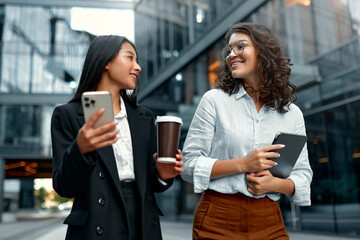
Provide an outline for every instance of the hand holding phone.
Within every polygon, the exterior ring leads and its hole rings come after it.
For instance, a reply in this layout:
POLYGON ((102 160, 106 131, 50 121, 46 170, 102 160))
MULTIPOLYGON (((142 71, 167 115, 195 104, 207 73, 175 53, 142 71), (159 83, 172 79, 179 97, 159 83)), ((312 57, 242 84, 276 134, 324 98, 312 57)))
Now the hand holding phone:
POLYGON ((116 142, 117 138, 116 136, 119 131, 115 129, 116 124, 113 120, 113 113, 111 99, 109 92, 102 92, 99 91, 95 92, 87 92, 83 93, 82 98, 82 102, 83 108, 86 124, 79 130, 77 138, 77 142, 79 149, 82 154, 86 154, 100 148, 108 146, 116 142))
POLYGON ((97 111, 102 108, 106 109, 105 110, 105 111, 99 118, 96 122, 94 126, 95 129, 107 123, 108 123, 112 122, 114 118, 113 115, 113 109, 111 96, 109 92, 105 91, 93 91, 91 92, 84 92, 81 99, 82 101, 82 105, 84 113, 85 121, 88 121, 93 114, 97 111))

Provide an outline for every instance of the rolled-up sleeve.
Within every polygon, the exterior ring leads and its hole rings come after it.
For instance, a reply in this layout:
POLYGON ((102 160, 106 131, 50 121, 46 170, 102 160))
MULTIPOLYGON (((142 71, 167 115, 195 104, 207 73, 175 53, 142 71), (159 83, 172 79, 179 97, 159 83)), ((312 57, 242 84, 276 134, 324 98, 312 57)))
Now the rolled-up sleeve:
POLYGON ((184 170, 181 174, 184 180, 194 184, 194 193, 200 193, 207 189, 209 185, 211 173, 214 164, 217 159, 209 157, 211 153, 212 146, 215 132, 216 110, 211 98, 209 94, 205 94, 201 100, 198 106, 192 121, 184 144, 183 153, 184 170))
MULTIPOLYGON (((313 174, 312 170, 309 163, 307 145, 306 143, 289 177, 294 183, 295 187, 295 193, 291 196, 289 196, 290 201, 295 204, 301 206, 311 206, 310 189, 310 185, 312 180, 313 174)), ((296 129, 296 133, 299 134, 306 135, 305 125, 303 115, 299 109, 299 114, 297 120, 296 129)))

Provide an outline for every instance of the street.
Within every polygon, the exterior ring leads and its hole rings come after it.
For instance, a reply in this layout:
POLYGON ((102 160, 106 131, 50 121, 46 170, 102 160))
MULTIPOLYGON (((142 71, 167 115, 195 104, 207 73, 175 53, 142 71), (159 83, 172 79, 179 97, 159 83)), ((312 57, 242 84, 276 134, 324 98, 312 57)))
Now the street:
MULTIPOLYGON (((0 240, 63 240, 65 237, 66 229, 66 225, 62 224, 64 218, 56 218, 54 219, 39 219, 27 220, 10 223, 4 223, 0 224, 0 240)), ((163 220, 161 220, 162 231, 164 240, 191 240, 191 232, 192 224, 189 222, 178 222, 163 220)), ((290 239, 293 240, 349 240, 360 239, 360 238, 356 238, 338 237, 326 235, 320 235, 304 233, 294 233, 290 232, 290 239)))

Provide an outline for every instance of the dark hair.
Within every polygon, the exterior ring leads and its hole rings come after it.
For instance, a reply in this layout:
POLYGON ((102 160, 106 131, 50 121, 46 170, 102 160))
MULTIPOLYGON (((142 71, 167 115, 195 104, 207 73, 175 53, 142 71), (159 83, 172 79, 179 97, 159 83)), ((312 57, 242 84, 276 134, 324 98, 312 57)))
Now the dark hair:
MULTIPOLYGON (((260 99, 270 108, 275 109, 281 113, 287 112, 288 110, 289 103, 296 101, 297 97, 295 92, 296 86, 289 81, 291 72, 290 65, 291 67, 290 59, 285 57, 279 41, 265 25, 254 23, 239 23, 232 26, 227 32, 225 37, 226 45, 228 45, 230 37, 234 33, 242 32, 247 34, 250 36, 257 51, 257 59, 258 61, 257 72, 259 76, 259 89, 256 91, 260 92, 260 99)), ((225 61, 223 61, 221 70, 216 81, 216 87, 221 89, 230 95, 238 92, 243 83, 242 79, 233 79, 231 72, 225 61)))
MULTIPOLYGON (((78 87, 76 92, 73 98, 68 102, 73 102, 80 101, 82 93, 89 91, 95 91, 98 85, 102 75, 105 70, 105 66, 116 57, 121 49, 122 43, 127 42, 132 45, 137 54, 134 44, 129 41, 126 37, 114 35, 103 35, 95 38, 90 45, 84 62, 82 71, 78 87)), ((127 93, 126 89, 121 90, 121 96, 127 99, 131 104, 137 106, 138 83, 135 88, 130 95, 127 93)))

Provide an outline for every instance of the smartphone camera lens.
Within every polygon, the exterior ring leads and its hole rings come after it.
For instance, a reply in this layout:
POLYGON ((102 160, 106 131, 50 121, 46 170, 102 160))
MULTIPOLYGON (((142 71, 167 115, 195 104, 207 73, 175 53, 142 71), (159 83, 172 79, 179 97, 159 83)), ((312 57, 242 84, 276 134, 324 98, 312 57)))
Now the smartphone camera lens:
POLYGON ((90 107, 90 104, 89 103, 85 103, 85 107, 90 107))
POLYGON ((93 105, 94 107, 95 103, 95 100, 91 100, 90 102, 92 106, 93 105))
POLYGON ((89 98, 87 97, 84 98, 85 101, 89 101, 89 98))

